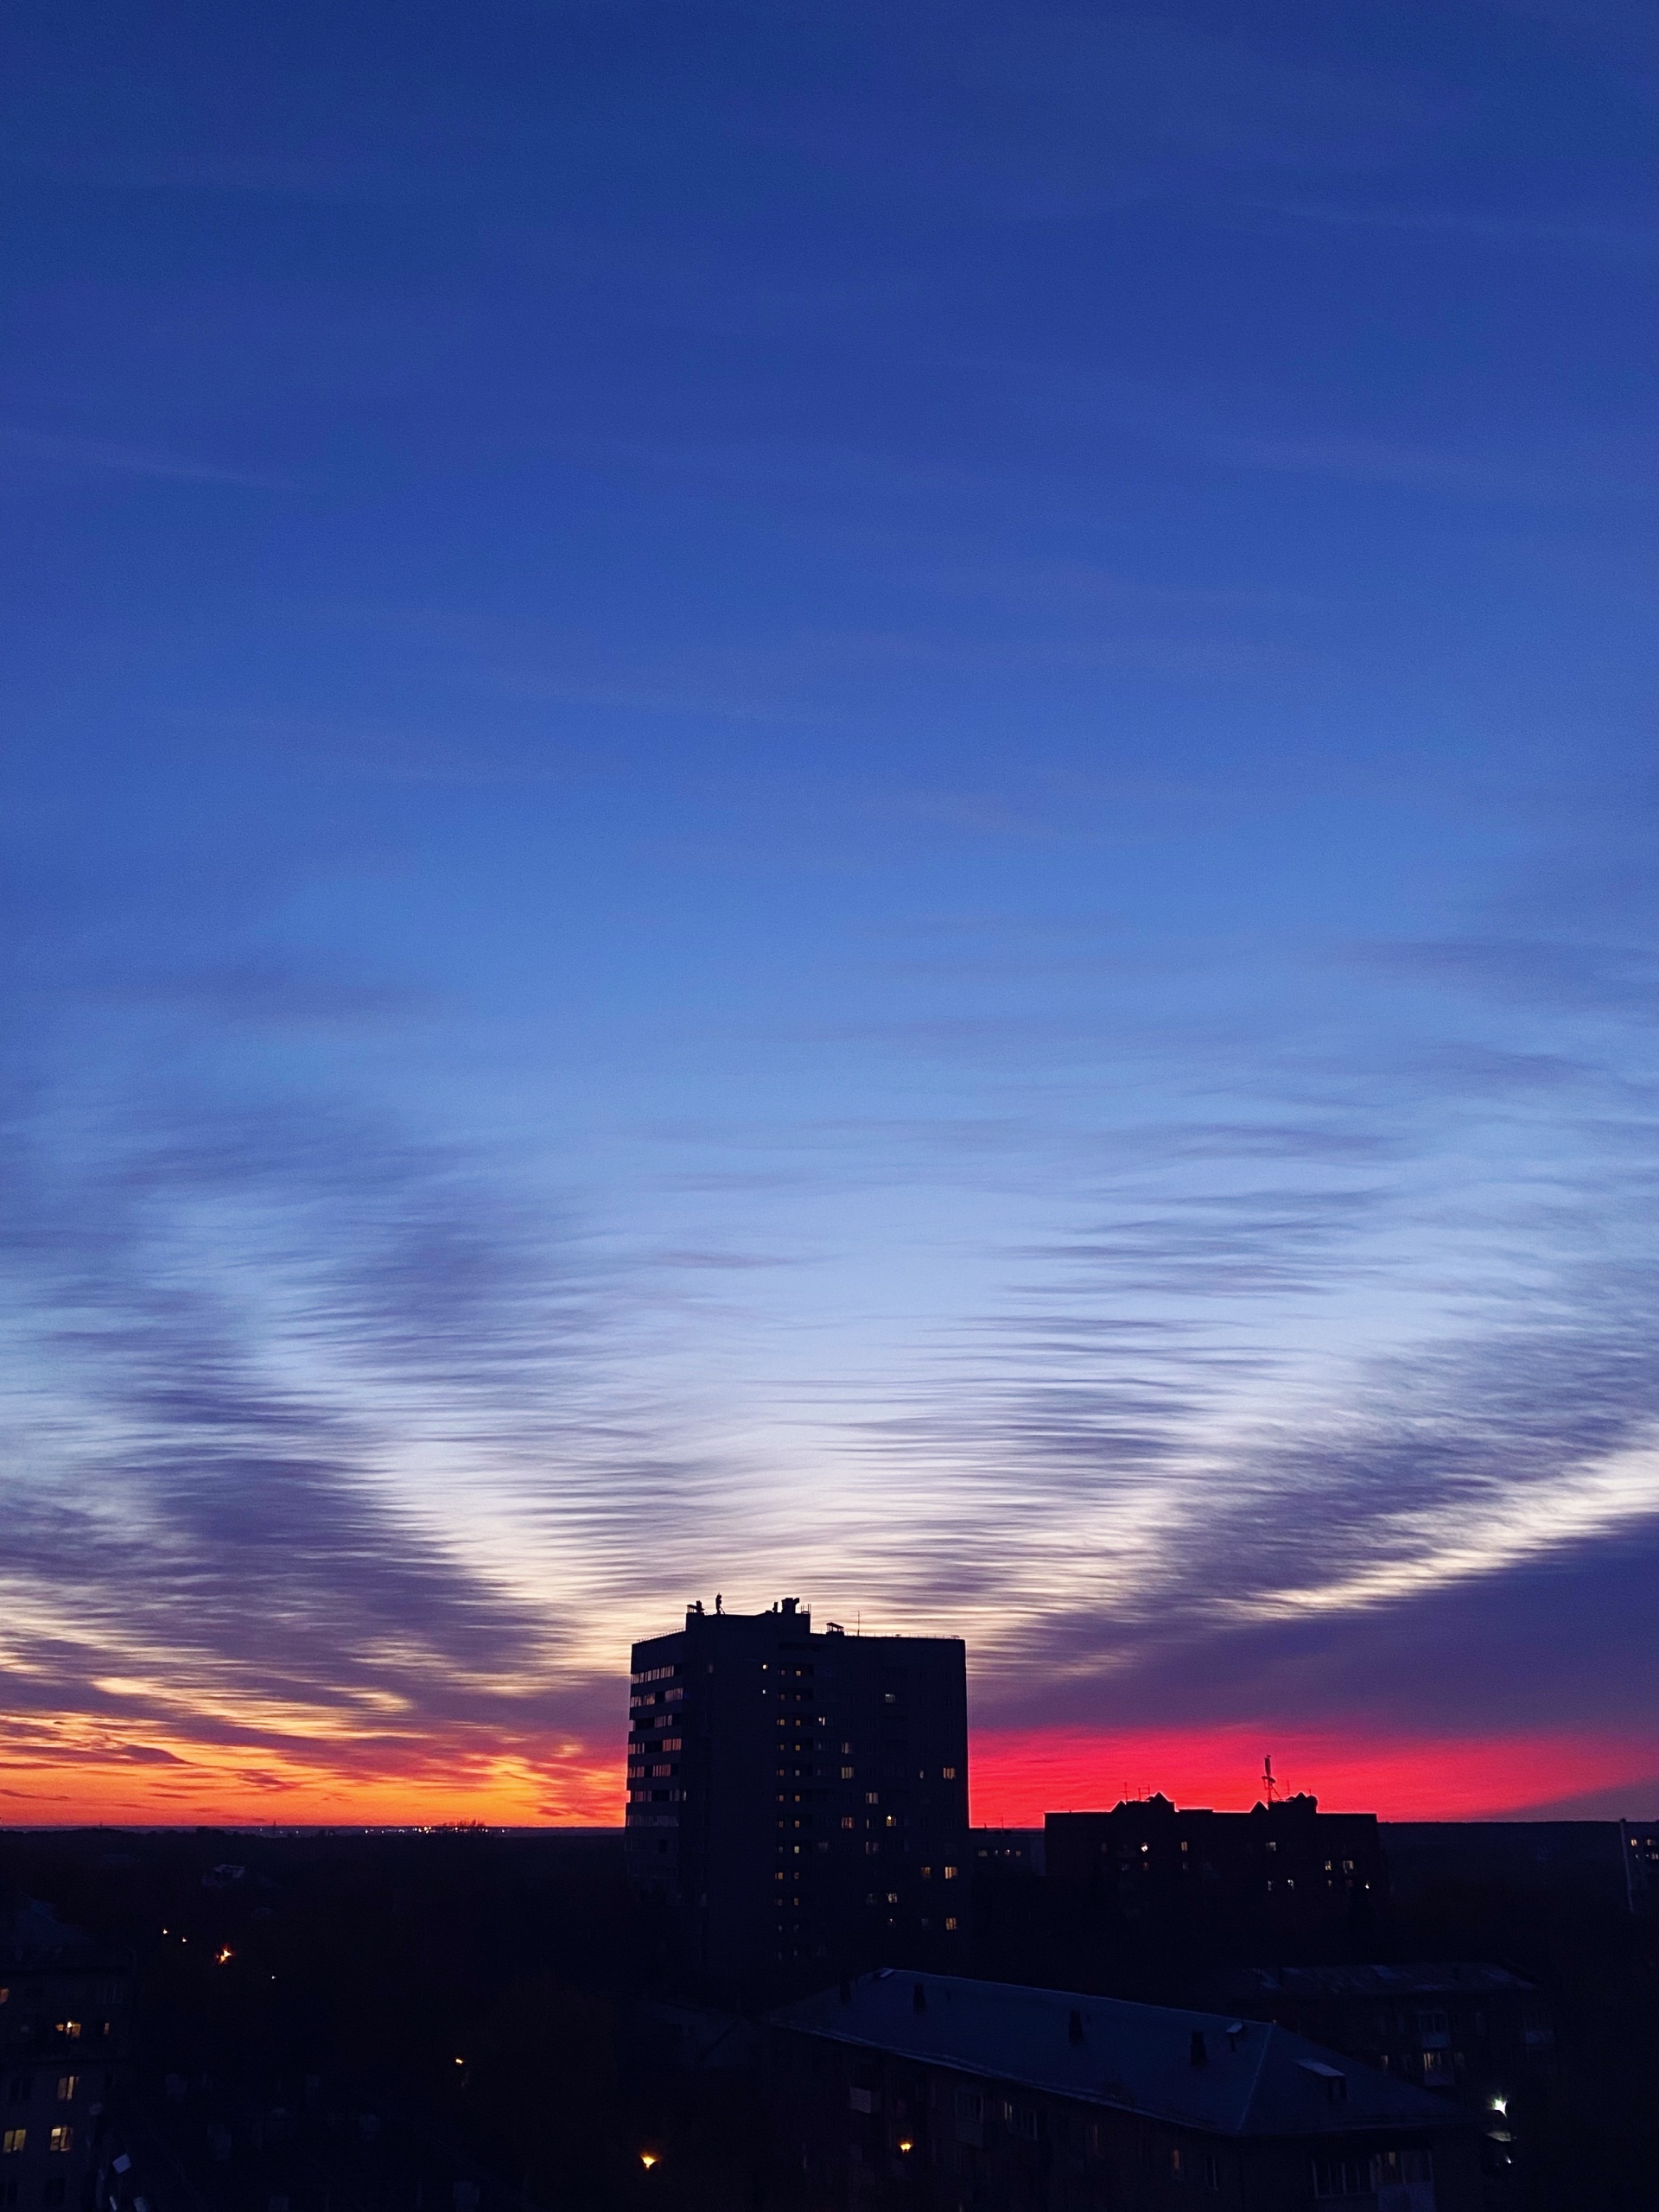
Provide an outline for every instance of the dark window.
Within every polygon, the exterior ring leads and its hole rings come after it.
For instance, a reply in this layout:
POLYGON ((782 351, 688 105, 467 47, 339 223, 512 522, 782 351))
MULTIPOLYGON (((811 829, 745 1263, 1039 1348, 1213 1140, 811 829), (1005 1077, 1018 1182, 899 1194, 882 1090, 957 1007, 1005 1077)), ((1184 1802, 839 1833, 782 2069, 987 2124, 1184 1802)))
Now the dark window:
POLYGON ((1373 2189, 1405 2184, 1431 2183, 1433 2178, 1432 2155, 1427 2148, 1414 2145, 1376 2153, 1370 2161, 1370 2179, 1373 2189))
POLYGON ((1328 2199, 1367 2196, 1372 2194, 1370 2162, 1355 2158, 1316 2158, 1313 2163, 1313 2193, 1316 2198, 1328 2199))

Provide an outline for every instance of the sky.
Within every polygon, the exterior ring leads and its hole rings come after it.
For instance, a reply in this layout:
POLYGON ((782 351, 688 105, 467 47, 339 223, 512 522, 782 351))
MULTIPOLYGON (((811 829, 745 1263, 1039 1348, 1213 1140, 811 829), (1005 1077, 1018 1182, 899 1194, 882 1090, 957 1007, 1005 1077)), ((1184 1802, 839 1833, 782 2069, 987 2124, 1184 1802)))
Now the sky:
POLYGON ((20 5, 4 87, 5 1104, 0 1821, 620 1819, 628 1647, 699 1599, 968 1639, 976 1819, 1014 1821, 1138 1792, 1248 1805, 1265 1753, 1287 1786, 1394 1818, 1659 1810, 1659 875, 1656 874, 1659 21, 1624 0, 1287 0, 1067 6, 982 0, 442 0, 20 5))

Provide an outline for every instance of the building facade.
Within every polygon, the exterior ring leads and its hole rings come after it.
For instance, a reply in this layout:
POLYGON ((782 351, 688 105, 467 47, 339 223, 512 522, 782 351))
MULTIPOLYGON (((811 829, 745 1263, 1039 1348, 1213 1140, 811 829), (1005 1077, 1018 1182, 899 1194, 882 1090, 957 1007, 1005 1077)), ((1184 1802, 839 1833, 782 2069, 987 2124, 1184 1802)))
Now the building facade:
POLYGON ((1220 1978, 1214 1993, 1242 2012, 1271 2020, 1357 2056, 1382 2071, 1484 2109, 1503 2107, 1522 2082, 1548 2069, 1554 2054, 1554 2031, 1543 1994, 1536 1986, 1496 1963, 1453 1963, 1260 1967, 1241 1969, 1220 1978))
POLYGON ((109 2094, 122 2050, 131 1968, 124 1956, 103 1953, 83 1934, 60 1923, 47 1906, 28 1900, 0 1917, 0 2212, 86 2212, 105 2149, 109 2094))
POLYGON ((1044 1822, 1047 1878, 1096 1891, 1132 1917, 1208 1914, 1236 1926, 1282 1931, 1351 1921, 1374 1913, 1386 1900, 1387 1873, 1375 1815, 1321 1813, 1311 1795, 1255 1805, 1248 1814, 1179 1808, 1160 1795, 1121 1803, 1109 1811, 1050 1813, 1044 1822))
POLYGON ((724 1612, 692 1606, 680 1631, 635 1643, 632 1659, 626 1847, 630 1879, 664 1901, 683 1966, 710 1985, 742 1990, 806 1986, 830 1974, 889 1961, 943 1966, 967 1960, 969 1906, 965 1650, 960 1639, 849 1635, 833 1623, 820 1633, 794 1599, 753 1616, 724 1612))
POLYGON ((1213 2205, 1234 2212, 1278 2212, 1328 2202, 1376 2212, 1476 2212, 1483 2201, 1478 2123, 1455 2107, 1268 2023, 1015 1986, 885 1971, 775 2012, 770 2021, 781 2146, 808 2212, 1169 2212, 1213 2205))

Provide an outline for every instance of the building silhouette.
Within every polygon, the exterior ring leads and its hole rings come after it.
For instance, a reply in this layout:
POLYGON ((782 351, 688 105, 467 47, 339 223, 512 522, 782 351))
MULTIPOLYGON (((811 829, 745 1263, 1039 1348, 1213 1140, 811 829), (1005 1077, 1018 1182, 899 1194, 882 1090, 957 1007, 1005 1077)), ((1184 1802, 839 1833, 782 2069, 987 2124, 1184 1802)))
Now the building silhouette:
POLYGON ((692 1605, 682 1630, 632 1646, 626 1848, 630 1880, 663 1902, 681 1969, 707 1986, 746 1993, 808 1986, 869 1965, 894 1963, 946 1968, 969 1958, 968 1761, 964 1644, 957 1638, 848 1635, 835 1623, 818 1633, 798 1600, 785 1598, 766 1612, 746 1616, 692 1605))
POLYGON ((107 2099, 122 2057, 131 1982, 131 1959, 101 1948, 82 1931, 60 1922, 48 1904, 19 1897, 0 1904, 0 2212, 77 2212, 87 2202, 107 2151, 107 2099))
POLYGON ((1049 1813, 1043 1841, 1049 1880, 1087 1890, 1131 1918, 1169 1923, 1204 1920, 1232 1928, 1289 1935, 1333 1927, 1366 1925, 1387 1899, 1387 1874, 1376 1815, 1320 1813, 1312 1795, 1258 1803, 1247 1814, 1179 1808, 1160 1795, 1121 1802, 1110 1811, 1049 1813))

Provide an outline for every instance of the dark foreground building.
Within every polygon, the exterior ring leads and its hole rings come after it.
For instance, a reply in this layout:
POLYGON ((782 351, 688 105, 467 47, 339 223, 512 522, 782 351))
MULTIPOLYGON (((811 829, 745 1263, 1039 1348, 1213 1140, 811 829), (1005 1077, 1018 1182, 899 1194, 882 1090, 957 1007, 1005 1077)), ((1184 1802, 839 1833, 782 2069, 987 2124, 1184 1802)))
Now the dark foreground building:
POLYGON ((1023 2212, 1159 2212, 1211 2204, 1240 2212, 1276 2212, 1329 2201, 1371 2212, 1475 2212, 1481 2202, 1479 2124, 1452 2106, 1269 2024, 1046 1990, 885 1970, 776 2012, 771 2020, 781 2145, 798 2175, 805 2212, 960 2212, 1017 2207, 1023 2212))
POLYGON ((1375 1815, 1321 1813, 1311 1795, 1255 1805, 1248 1814, 1179 1808, 1159 1794, 1149 1799, 1122 1802, 1110 1811, 1049 1813, 1045 1820, 1045 1866, 1050 1881, 1089 1888, 1132 1917, 1208 1916, 1236 1926, 1289 1932, 1366 1921, 1385 1900, 1388 1878, 1375 1815))
POLYGON ((84 1933, 62 1924, 43 1904, 24 1900, 0 1911, 0 2212, 79 2212, 89 2203, 104 2145, 107 2099, 120 2050, 130 1981, 130 1962, 122 1955, 103 1953, 84 1933))
POLYGON ((1465 1821, 1385 1823, 1381 1829, 1394 1898, 1410 1905, 1452 1885, 1503 1890, 1513 1898, 1561 1901, 1571 1897, 1581 1905, 1646 1916, 1659 1902, 1659 1821, 1465 1821))
POLYGON ((1555 2039, 1548 2007, 1538 1987, 1497 1964, 1422 1963, 1266 1967, 1241 1969, 1220 1979, 1215 1994, 1243 2012, 1267 2018, 1357 2056, 1399 2078, 1456 2094, 1463 2101, 1489 2109, 1550 2065, 1555 2039))
POLYGON ((626 1844, 630 1879, 666 1903, 683 1966, 706 1983, 743 1993, 807 1985, 827 1975, 892 1959, 943 1967, 967 1962, 969 1904, 965 1649, 960 1639, 849 1636, 834 1624, 820 1634, 794 1599, 761 1615, 690 1609, 682 1631, 636 1643, 632 1649, 626 1844))

